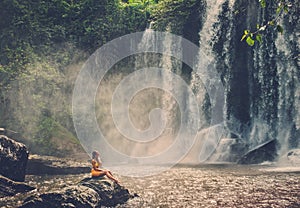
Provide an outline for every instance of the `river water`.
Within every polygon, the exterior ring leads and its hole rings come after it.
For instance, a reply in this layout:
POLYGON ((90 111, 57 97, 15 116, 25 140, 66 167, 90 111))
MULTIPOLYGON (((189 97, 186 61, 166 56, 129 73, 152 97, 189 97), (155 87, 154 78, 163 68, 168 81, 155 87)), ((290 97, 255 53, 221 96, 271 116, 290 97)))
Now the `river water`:
MULTIPOLYGON (((295 207, 300 207, 300 172, 298 167, 297 170, 280 168, 268 165, 262 166, 243 166, 228 164, 213 164, 209 165, 179 165, 155 176, 143 177, 132 177, 118 176, 122 184, 129 189, 131 193, 137 193, 139 196, 118 207, 123 208, 142 207, 140 208, 187 207, 195 208, 202 207, 295 207)), ((89 176, 89 174, 82 174, 80 175, 54 176, 27 176, 26 181, 27 183, 36 187, 38 192, 53 191, 70 185, 75 184, 83 178, 89 176)), ((21 194, 14 197, 8 197, 0 199, 0 207, 17 207, 26 196, 21 194)))

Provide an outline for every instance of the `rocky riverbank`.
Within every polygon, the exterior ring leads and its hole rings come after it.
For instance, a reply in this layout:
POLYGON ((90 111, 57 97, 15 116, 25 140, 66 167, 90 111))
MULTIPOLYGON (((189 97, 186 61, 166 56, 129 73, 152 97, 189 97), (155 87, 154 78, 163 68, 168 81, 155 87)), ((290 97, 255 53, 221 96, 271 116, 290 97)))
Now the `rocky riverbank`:
MULTIPOLYGON (((122 187, 103 178, 91 179, 89 171, 82 174, 45 174, 25 175, 25 182, 16 182, 8 179, 0 180, 0 192, 7 193, 0 196, 0 207, 6 208, 65 207, 71 208, 78 207, 109 207, 114 206, 120 208, 145 207, 192 207, 206 208, 225 207, 270 207, 283 208, 287 207, 296 208, 300 207, 300 181, 299 150, 295 149, 287 153, 281 160, 283 164, 267 163, 263 165, 212 164, 208 165, 178 165, 169 170, 154 176, 135 178, 131 177, 117 176, 121 181, 122 187), (135 194, 130 193, 138 193, 139 197, 135 194)), ((60 160, 56 158, 33 156, 28 162, 32 159, 40 162, 42 168, 48 165, 54 168, 57 164, 57 169, 61 171, 67 168, 69 160, 60 160)), ((120 167, 123 171, 137 172, 137 170, 150 168, 135 165, 120 167)), ((83 163, 74 163, 72 168, 81 167, 83 163)), ((152 168, 161 168, 153 166, 152 168)))
MULTIPOLYGON (((177 166, 156 176, 136 178, 117 176, 121 181, 122 186, 126 187, 132 193, 138 193, 139 196, 129 200, 123 204, 116 205, 117 208, 147 208, 157 207, 176 208, 180 207, 193 208, 225 208, 223 207, 238 208, 254 207, 265 208, 271 207, 280 208, 298 208, 300 205, 300 172, 291 172, 287 169, 283 172, 277 172, 276 166, 270 165, 245 165, 221 164, 214 164, 210 165, 184 166, 186 165, 177 166)), ((53 175, 45 176, 38 176, 30 175, 26 176, 25 182, 31 186, 37 187, 30 194, 34 195, 37 193, 49 193, 60 191, 79 183, 84 178, 89 177, 89 174, 81 174, 77 175, 65 175, 57 176, 53 175)), ((12 197, 6 197, 0 200, 0 207, 11 208, 15 208, 21 205, 28 194, 18 194, 12 197)), ((132 166, 132 172, 144 167, 132 166)))
POLYGON ((125 187, 113 183, 103 177, 97 179, 89 177, 90 166, 87 162, 77 162, 71 159, 64 159, 44 156, 32 155, 28 158, 29 153, 25 145, 17 142, 4 135, 0 135, 0 207, 40 208, 57 207, 73 208, 74 207, 78 208, 110 206, 114 206, 124 203, 133 197, 125 187), (40 176, 47 176, 52 175, 56 178, 64 178, 63 175, 72 175, 85 173, 84 177, 77 175, 76 180, 81 179, 80 181, 70 183, 63 187, 57 187, 55 183, 51 184, 47 180, 44 188, 38 187, 38 184, 30 180, 24 182, 25 178, 31 175, 40 176), (50 186, 54 186, 59 189, 51 190, 50 186), (12 202, 8 201, 11 196, 12 202))
POLYGON ((80 208, 87 208, 100 207, 104 206, 109 207, 115 206, 118 204, 122 204, 128 201, 129 199, 134 197, 134 195, 131 195, 127 189, 117 184, 113 183, 109 180, 102 178, 85 178, 78 183, 64 188, 65 189, 50 192, 42 193, 37 193, 25 199, 23 203, 19 208, 38 208, 49 207, 80 208))

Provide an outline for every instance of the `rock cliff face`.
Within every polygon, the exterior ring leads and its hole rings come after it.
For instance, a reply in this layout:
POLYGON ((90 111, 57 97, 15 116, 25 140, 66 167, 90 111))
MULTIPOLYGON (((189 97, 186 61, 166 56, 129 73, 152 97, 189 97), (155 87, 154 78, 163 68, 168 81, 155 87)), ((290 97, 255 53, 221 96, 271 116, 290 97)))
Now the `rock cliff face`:
POLYGON ((26 198, 24 204, 18 208, 45 208, 52 207, 85 208, 100 207, 104 206, 109 207, 124 203, 128 200, 133 197, 128 190, 123 187, 103 178, 96 179, 90 178, 85 178, 80 182, 76 185, 65 188, 65 189, 54 192, 39 194, 26 198))
POLYGON ((26 146, 23 144, 16 142, 13 140, 4 135, 0 135, 0 175, 2 175, 12 180, 22 182, 20 181, 24 181, 26 172, 26 168, 28 157, 28 152, 26 146))

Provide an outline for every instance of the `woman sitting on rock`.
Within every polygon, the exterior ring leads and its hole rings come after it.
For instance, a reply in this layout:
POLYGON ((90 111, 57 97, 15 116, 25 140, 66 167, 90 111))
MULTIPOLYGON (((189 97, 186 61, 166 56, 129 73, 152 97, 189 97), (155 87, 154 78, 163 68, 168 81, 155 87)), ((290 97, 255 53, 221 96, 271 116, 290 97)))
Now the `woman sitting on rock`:
POLYGON ((92 169, 91 171, 92 177, 100 177, 105 175, 110 179, 118 184, 119 184, 119 182, 112 174, 109 170, 102 169, 102 163, 100 157, 100 155, 98 151, 93 151, 92 154, 92 169))

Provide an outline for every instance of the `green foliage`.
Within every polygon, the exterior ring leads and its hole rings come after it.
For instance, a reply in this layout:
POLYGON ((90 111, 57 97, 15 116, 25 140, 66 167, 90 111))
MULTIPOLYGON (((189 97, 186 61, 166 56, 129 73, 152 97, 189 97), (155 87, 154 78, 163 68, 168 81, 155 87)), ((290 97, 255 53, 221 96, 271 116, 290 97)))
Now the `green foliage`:
POLYGON ((260 43, 262 42, 262 38, 261 34, 257 34, 256 36, 256 40, 260 43))
POLYGON ((0 5, 0 120, 2 125, 19 126, 18 130, 25 137, 32 140, 41 147, 41 152, 46 153, 52 144, 50 139, 58 125, 68 129, 57 133, 56 137, 66 137, 70 138, 73 127, 71 115, 70 96, 73 88, 70 78, 66 76, 67 66, 76 59, 76 55, 83 59, 105 43, 115 38, 132 32, 143 31, 146 27, 151 12, 156 1, 152 0, 131 1, 107 0, 1 0, 0 5), (47 116, 41 114, 46 108, 51 114, 47 116))
POLYGON ((259 2, 262 8, 265 8, 266 6, 266 1, 264 0, 259 0, 259 2))
POLYGON ((50 111, 43 115, 39 123, 38 127, 38 131, 35 136, 32 144, 34 147, 33 152, 44 155, 49 155, 64 156, 70 152, 75 150, 71 148, 79 149, 80 145, 79 141, 74 137, 72 133, 66 129, 51 117, 50 111), (64 146, 63 143, 68 143, 68 147, 64 146))
POLYGON ((36 139, 49 140, 51 138, 52 134, 53 131, 56 126, 55 122, 51 117, 43 116, 38 127, 39 130, 36 136, 36 139))
MULTIPOLYGON (((276 0, 277 5, 274 11, 275 16, 265 24, 257 24, 256 31, 250 31, 249 29, 245 30, 243 35, 241 39, 242 42, 244 39, 249 46, 253 46, 254 45, 256 41, 260 43, 262 42, 262 35, 261 33, 266 30, 267 27, 275 27, 277 32, 282 34, 284 30, 282 26, 278 23, 281 18, 286 14, 288 13, 289 9, 292 5, 286 0, 276 0), (253 36, 255 36, 255 39, 253 39, 253 36)), ((272 0, 267 1, 265 0, 259 0, 257 1, 261 4, 260 5, 264 10, 268 5, 268 3, 274 3, 270 1, 272 0)))
POLYGON ((252 46, 256 43, 255 42, 256 39, 256 42, 257 40, 260 44, 262 42, 262 38, 261 34, 257 33, 255 36, 255 39, 255 40, 254 39, 253 38, 254 34, 249 32, 251 31, 250 30, 246 30, 245 29, 244 34, 241 39, 242 42, 245 38, 247 44, 250 46, 252 46))
POLYGON ((246 41, 249 46, 253 46, 255 42, 252 38, 253 37, 249 36, 246 38, 246 41))
POLYGON ((283 29, 281 25, 277 25, 276 29, 277 29, 278 32, 282 34, 283 33, 283 29))
POLYGON ((52 135, 53 132, 56 127, 56 123, 52 118, 47 116, 43 116, 38 127, 38 131, 34 138, 34 144, 38 147, 39 151, 38 153, 41 154, 51 155, 56 152, 53 152, 53 145, 50 139, 51 139, 52 135))
MULTIPOLYGON (((138 14, 139 17, 138 18, 142 18, 142 16, 147 17, 141 21, 147 22, 150 15, 155 7, 157 3, 157 0, 128 0, 124 1, 120 1, 120 6, 121 10, 126 12, 127 11, 131 10, 134 13, 138 14)), ((131 15, 126 15, 127 17, 131 17, 131 15)), ((130 13, 132 13, 131 11, 130 13)), ((140 20, 142 19, 138 19, 140 20)))
POLYGON ((199 9, 199 5, 200 1, 196 0, 162 0, 164 1, 159 1, 155 8, 153 10, 151 18, 153 19, 154 23, 153 28, 154 26, 154 29, 163 31, 167 29, 168 30, 173 32, 174 33, 178 34, 182 33, 183 24, 184 24, 194 10, 199 9))
POLYGON ((51 53, 52 45, 69 42, 90 53, 108 41, 125 34, 132 32, 140 31, 145 29, 151 6, 156 2, 152 0, 130 1, 127 3, 120 4, 119 0, 50 0, 52 1, 44 0, 29 1, 17 0, 3 0, 0 4, 0 59, 1 71, 7 72, 0 77, 1 81, 4 76, 9 80, 13 79, 18 73, 26 68, 26 64, 31 62, 33 54, 37 54, 40 56, 51 53))
POLYGON ((155 2, 150 0, 148 1, 129 1, 126 3, 120 3, 119 9, 120 15, 120 22, 118 28, 114 31, 118 31, 118 34, 124 35, 130 33, 139 31, 143 31, 146 27, 147 26, 149 17, 155 2))

